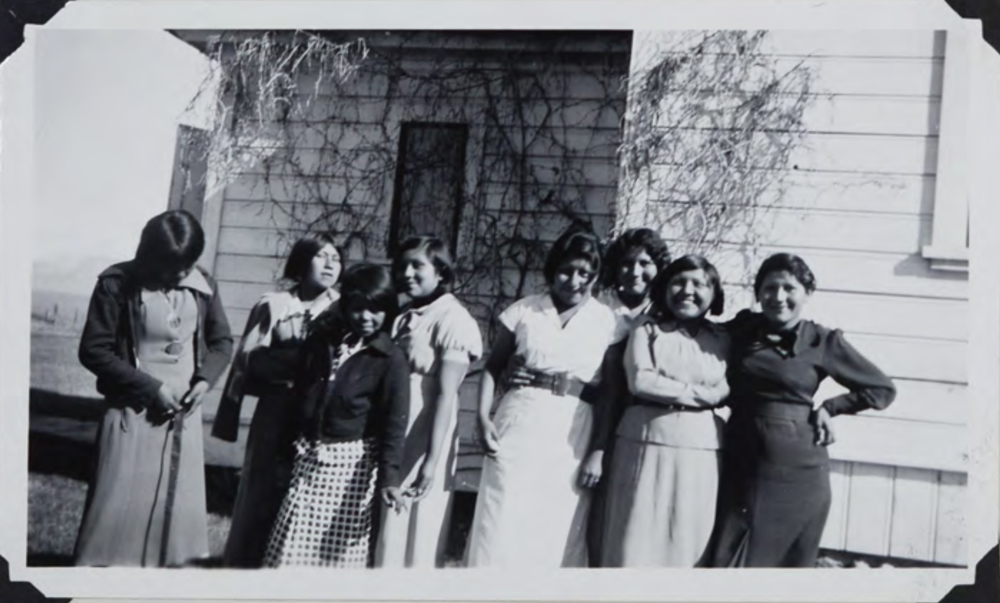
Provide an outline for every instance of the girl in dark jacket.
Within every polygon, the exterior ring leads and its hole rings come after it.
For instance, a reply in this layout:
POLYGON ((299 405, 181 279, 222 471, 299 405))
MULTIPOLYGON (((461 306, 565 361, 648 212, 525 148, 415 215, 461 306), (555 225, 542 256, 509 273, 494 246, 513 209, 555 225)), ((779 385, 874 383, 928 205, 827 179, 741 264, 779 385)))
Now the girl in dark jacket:
POLYGON ((780 252, 762 262, 753 287, 762 312, 743 311, 729 323, 732 346, 728 366, 732 413, 725 427, 717 516, 707 562, 714 567, 814 567, 831 502, 828 445, 833 443, 832 417, 888 407, 896 395, 892 381, 848 342, 842 332, 803 318, 802 313, 816 287, 816 278, 800 257, 780 252), (829 377, 849 391, 816 405, 813 399, 822 381, 829 377))
POLYGON ((409 407, 409 367, 404 353, 393 343, 385 328, 390 325, 399 306, 389 271, 375 264, 358 264, 347 270, 341 280, 341 300, 317 320, 303 347, 303 361, 294 386, 293 400, 297 402, 297 419, 285 450, 295 455, 291 486, 282 504, 265 553, 266 567, 311 566, 363 568, 369 566, 376 492, 390 509, 401 510, 405 501, 400 489, 400 465, 409 407))
POLYGON ((204 473, 201 400, 229 364, 233 344, 230 330, 214 281, 194 264, 204 249, 204 234, 196 219, 185 211, 169 211, 152 218, 145 227, 134 259, 108 268, 99 277, 91 301, 79 349, 79 361, 97 377, 97 386, 108 406, 99 429, 96 473, 89 489, 83 521, 76 544, 76 565, 97 566, 178 566, 209 555, 204 473))

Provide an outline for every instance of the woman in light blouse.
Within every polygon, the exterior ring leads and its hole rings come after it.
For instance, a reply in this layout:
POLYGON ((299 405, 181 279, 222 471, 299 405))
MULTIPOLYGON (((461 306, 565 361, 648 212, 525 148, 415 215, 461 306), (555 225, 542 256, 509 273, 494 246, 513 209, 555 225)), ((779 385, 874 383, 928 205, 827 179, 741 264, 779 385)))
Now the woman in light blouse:
POLYGON ((729 340, 723 328, 705 319, 707 314, 721 314, 725 302, 717 269, 701 256, 689 255, 674 261, 658 274, 652 286, 653 315, 633 330, 626 351, 624 367, 632 400, 617 427, 615 449, 607 478, 607 498, 602 567, 694 567, 702 556, 712 531, 719 470, 719 445, 722 422, 713 411, 730 393, 725 376, 729 340))

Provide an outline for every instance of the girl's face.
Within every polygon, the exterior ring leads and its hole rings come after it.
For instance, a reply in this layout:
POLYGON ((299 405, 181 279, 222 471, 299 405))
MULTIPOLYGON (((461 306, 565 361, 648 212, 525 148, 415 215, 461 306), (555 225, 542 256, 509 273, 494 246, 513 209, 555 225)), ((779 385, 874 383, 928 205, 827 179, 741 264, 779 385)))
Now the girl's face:
POLYGON ((420 250, 411 250, 404 253, 400 259, 399 276, 401 288, 410 298, 417 299, 432 295, 440 286, 442 279, 436 267, 424 251, 420 250))
POLYGON ((563 262, 556 271, 553 281, 550 286, 552 295, 567 306, 574 306, 584 301, 590 295, 591 289, 596 273, 592 264, 584 259, 571 259, 563 262))
POLYGON ((335 247, 330 244, 326 244, 316 253, 311 262, 309 271, 306 277, 307 284, 321 290, 325 290, 335 285, 341 273, 341 259, 339 253, 335 247))
POLYGON ((626 254, 619 264, 616 278, 619 289, 625 293, 639 297, 645 296, 649 289, 650 284, 657 273, 657 267, 645 249, 638 247, 626 254))
POLYGON ((178 286, 186 277, 190 275, 194 268, 194 265, 179 268, 177 267, 159 268, 152 277, 152 284, 157 287, 168 288, 173 288, 178 286))
POLYGON ((385 312, 371 307, 367 304, 363 303, 352 303, 347 305, 344 310, 349 326, 354 333, 362 337, 368 337, 374 334, 380 330, 385 322, 386 316, 385 312))
POLYGON ((790 328, 799 322, 804 307, 810 298, 810 294, 796 277, 787 271, 775 271, 766 275, 762 282, 757 295, 764 316, 772 325, 782 328, 790 328))
POLYGON ((714 299, 714 288, 711 281, 703 269, 683 271, 675 275, 669 280, 666 290, 666 305, 678 320, 690 320, 703 317, 709 310, 714 299))

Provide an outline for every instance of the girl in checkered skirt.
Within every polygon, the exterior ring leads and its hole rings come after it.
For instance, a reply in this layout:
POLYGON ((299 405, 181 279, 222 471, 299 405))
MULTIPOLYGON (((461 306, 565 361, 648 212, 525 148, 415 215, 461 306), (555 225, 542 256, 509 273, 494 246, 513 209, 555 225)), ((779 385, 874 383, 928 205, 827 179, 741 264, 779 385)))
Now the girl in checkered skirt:
POLYGON ((266 567, 308 566, 365 568, 369 563, 377 493, 388 509, 400 513, 405 501, 400 489, 400 466, 409 408, 409 370, 406 357, 385 331, 397 312, 398 302, 389 271, 379 266, 365 263, 348 269, 341 280, 341 300, 316 320, 315 327, 303 346, 303 361, 293 388, 298 420, 292 424, 285 453, 295 455, 291 486, 282 504, 266 550, 266 567))

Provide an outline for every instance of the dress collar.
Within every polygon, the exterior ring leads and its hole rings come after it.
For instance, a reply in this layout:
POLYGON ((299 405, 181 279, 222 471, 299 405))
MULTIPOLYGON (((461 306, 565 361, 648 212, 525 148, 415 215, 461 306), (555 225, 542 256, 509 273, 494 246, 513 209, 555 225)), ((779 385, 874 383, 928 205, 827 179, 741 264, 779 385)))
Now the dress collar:
POLYGON ((177 288, 186 288, 210 296, 214 293, 204 274, 196 267, 178 283, 177 288))

